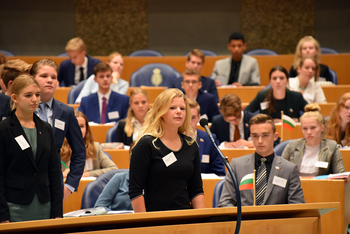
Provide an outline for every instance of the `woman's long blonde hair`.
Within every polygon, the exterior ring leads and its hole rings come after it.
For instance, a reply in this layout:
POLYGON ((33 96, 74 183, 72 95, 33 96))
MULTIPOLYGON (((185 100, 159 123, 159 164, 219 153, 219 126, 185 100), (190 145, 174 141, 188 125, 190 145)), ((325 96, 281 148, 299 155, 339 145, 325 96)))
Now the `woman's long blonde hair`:
MULTIPOLYGON (((336 105, 332 110, 330 118, 327 123, 327 130, 325 136, 325 138, 333 140, 335 140, 338 144, 342 144, 342 140, 341 124, 341 120, 339 114, 340 108, 344 108, 345 107, 345 103, 349 98, 350 100, 350 92, 343 94, 339 99, 336 105)), ((344 138, 347 145, 348 147, 350 144, 350 123, 348 123, 345 132, 345 138, 344 138)))
MULTIPOLYGON (((162 116, 167 113, 170 107, 172 99, 175 97, 183 98, 186 106, 186 116, 183 124, 179 127, 178 132, 187 135, 193 135, 191 124, 191 113, 189 105, 187 99, 182 91, 173 87, 172 89, 168 89, 164 90, 161 94, 159 94, 154 103, 152 107, 146 115, 144 124, 140 131, 139 136, 135 143, 135 147, 138 142, 143 136, 148 135, 155 137, 153 144, 155 148, 158 148, 154 144, 156 140, 164 135, 165 128, 164 123, 162 116)), ((194 141, 193 139, 189 140, 185 139, 190 146, 194 141)))
POLYGON ((301 58, 302 60, 301 49, 304 42, 310 42, 310 41, 314 43, 315 48, 318 53, 314 56, 314 58, 318 65, 320 62, 320 55, 321 57, 320 49, 320 45, 318 41, 314 38, 311 36, 306 36, 302 38, 301 38, 296 47, 295 55, 293 65, 293 67, 296 71, 300 64, 301 58))
MULTIPOLYGON (((88 120, 84 113, 79 111, 75 111, 75 117, 80 117, 84 118, 86 127, 86 133, 84 138, 84 142, 86 150, 86 158, 90 158, 95 159, 96 152, 96 148, 94 144, 94 141, 92 133, 88 123, 88 120)), ((62 146, 60 156, 61 154, 61 159, 64 160, 69 161, 71 156, 72 152, 70 145, 68 143, 67 139, 65 138, 62 146)))
POLYGON ((135 117, 135 113, 134 112, 131 108, 131 104, 135 95, 140 94, 145 96, 148 102, 149 102, 149 97, 146 91, 140 88, 134 88, 136 89, 132 89, 130 93, 129 106, 126 122, 124 130, 127 136, 130 137, 133 133, 134 127, 132 121, 133 117, 135 117))

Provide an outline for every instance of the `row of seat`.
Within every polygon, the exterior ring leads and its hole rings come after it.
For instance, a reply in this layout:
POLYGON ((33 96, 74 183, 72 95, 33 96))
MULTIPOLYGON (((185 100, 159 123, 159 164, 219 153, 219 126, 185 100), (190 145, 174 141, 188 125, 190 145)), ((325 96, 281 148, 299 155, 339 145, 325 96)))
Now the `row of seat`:
MULTIPOLYGON (((142 56, 149 57, 153 57, 153 56, 157 57, 161 57, 164 55, 160 52, 155 50, 147 49, 143 49, 141 50, 137 50, 129 54, 128 56, 133 57, 144 57, 142 56)), ((256 49, 252 49, 244 54, 251 55, 278 55, 278 53, 269 49, 260 48, 256 49)), ((322 55, 323 54, 338 54, 338 51, 334 50, 335 49, 324 47, 320 47, 322 55)), ((204 50, 200 50, 207 56, 217 56, 219 55, 215 52, 210 50, 208 50, 202 49, 204 50)), ((0 52, 6 56, 14 56, 16 55, 12 52, 7 50, 0 50, 0 52)), ((56 56, 60 57, 68 57, 68 54, 65 52, 58 55, 56 56)), ((184 56, 187 56, 190 52, 189 50, 184 56)))

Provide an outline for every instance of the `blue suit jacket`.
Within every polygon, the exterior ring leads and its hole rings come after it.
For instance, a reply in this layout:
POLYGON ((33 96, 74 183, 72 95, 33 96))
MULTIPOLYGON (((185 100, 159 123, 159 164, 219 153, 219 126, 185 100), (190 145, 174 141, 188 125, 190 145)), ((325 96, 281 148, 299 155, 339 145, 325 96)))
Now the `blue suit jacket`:
MULTIPOLYGON (((218 139, 220 143, 225 141, 230 142, 230 128, 229 123, 225 121, 223 115, 221 114, 214 117, 210 128, 211 132, 216 134, 218 139)), ((250 136, 250 132, 249 123, 250 119, 254 116, 253 114, 247 111, 243 111, 244 115, 243 123, 244 127, 244 139, 247 140, 250 136)))
MULTIPOLYGON (((68 59, 61 62, 59 69, 58 78, 59 83, 60 81, 60 86, 63 86, 68 87, 74 85, 75 71, 75 65, 70 61, 72 60, 68 59)), ((86 55, 88 62, 87 66, 88 68, 87 77, 90 77, 93 73, 94 68, 97 64, 101 62, 99 59, 93 58, 87 55, 86 55)))
MULTIPOLYGON (((107 113, 105 121, 106 123, 114 121, 117 122, 122 119, 126 118, 128 109, 129 107, 129 97, 112 91, 109 98, 107 108, 107 113), (111 119, 109 118, 108 113, 116 111, 120 112, 119 113, 119 118, 115 118, 111 119)), ((95 93, 83 98, 82 99, 79 109, 81 111, 86 115, 89 121, 92 121, 96 123, 101 123, 100 113, 99 106, 99 102, 97 93, 95 93)))
POLYGON ((77 120, 74 114, 74 110, 73 108, 58 101, 54 99, 52 104, 53 114, 53 131, 55 139, 57 151, 57 155, 60 156, 60 150, 62 146, 65 136, 72 150, 71 160, 70 167, 70 171, 66 180, 66 184, 70 185, 77 190, 82 175, 84 170, 86 157, 86 150, 81 131, 77 120), (63 130, 57 127, 55 127, 58 122, 57 120, 64 122, 64 128, 63 130))
MULTIPOLYGON (((201 160, 201 173, 214 173, 220 176, 224 175, 226 174, 225 169, 225 167, 222 161, 218 152, 214 146, 205 132, 201 130, 197 130, 197 141, 199 148, 199 152, 201 160), (202 157, 203 153, 205 155, 209 155, 209 163, 203 163, 202 161, 202 157)), ((218 142, 214 133, 213 137, 216 142, 218 146, 218 142)))
POLYGON ((200 90, 199 89, 198 94, 196 99, 197 103, 200 105, 200 114, 202 115, 206 114, 208 117, 208 121, 211 122, 212 122, 214 116, 220 114, 218 106, 216 100, 215 96, 209 93, 205 93, 200 90))
POLYGON ((10 116, 11 111, 10 106, 10 102, 11 98, 9 96, 2 94, 0 94, 0 121, 2 121, 5 116, 5 118, 9 116, 10 116))
MULTIPOLYGON (((202 76, 201 77, 202 86, 200 90, 201 90, 205 93, 209 93, 213 94, 216 98, 216 103, 219 100, 216 86, 215 82, 213 79, 202 76)), ((180 78, 176 78, 174 83, 172 83, 170 88, 177 88, 184 92, 184 91, 182 88, 181 83, 183 80, 183 78, 181 76, 180 78)))

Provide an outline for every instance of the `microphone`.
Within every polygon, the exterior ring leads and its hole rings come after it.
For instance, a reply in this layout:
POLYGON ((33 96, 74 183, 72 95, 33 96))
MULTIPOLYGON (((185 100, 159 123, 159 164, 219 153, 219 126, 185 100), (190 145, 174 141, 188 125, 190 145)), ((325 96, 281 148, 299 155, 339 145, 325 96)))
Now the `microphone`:
POLYGON ((241 207, 241 198, 238 184, 237 179, 230 164, 229 163, 227 157, 226 158, 216 144, 212 134, 208 126, 208 120, 204 118, 203 117, 200 121, 200 125, 204 128, 208 136, 217 150, 223 162, 227 168, 229 173, 230 173, 234 187, 235 187, 237 204, 237 216, 235 234, 239 234, 240 229, 241 225, 242 214, 241 207))

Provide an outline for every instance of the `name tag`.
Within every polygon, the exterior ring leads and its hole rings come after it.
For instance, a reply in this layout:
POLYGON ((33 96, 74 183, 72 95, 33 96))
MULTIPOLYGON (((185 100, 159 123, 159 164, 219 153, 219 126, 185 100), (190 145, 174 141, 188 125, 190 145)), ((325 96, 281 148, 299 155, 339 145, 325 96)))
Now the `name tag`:
POLYGON ((115 112, 110 112, 108 113, 108 117, 110 120, 113 119, 118 119, 119 117, 119 112, 117 111, 113 111, 115 112))
POLYGON ((287 187, 286 186, 287 180, 283 178, 276 176, 274 176, 272 184, 279 186, 283 188, 287 187))
POLYGON ((269 106, 269 102, 268 101, 260 103, 260 106, 261 110, 264 110, 268 108, 269 106))
POLYGON ((173 152, 170 153, 162 158, 164 162, 167 167, 171 165, 172 164, 177 161, 177 160, 173 152))
POLYGON ((210 158, 209 155, 204 155, 203 153, 201 162, 204 163, 209 163, 210 162, 210 158))
POLYGON ((328 168, 328 162, 318 161, 315 163, 315 167, 324 168, 328 168))
POLYGON ((22 150, 24 150, 30 147, 30 146, 26 140, 23 135, 21 135, 15 138, 15 139, 20 147, 21 147, 22 150))
POLYGON ((63 131, 64 131, 65 127, 65 122, 62 121, 58 119, 55 119, 54 127, 59 129, 63 131))

